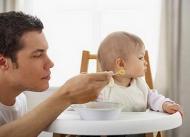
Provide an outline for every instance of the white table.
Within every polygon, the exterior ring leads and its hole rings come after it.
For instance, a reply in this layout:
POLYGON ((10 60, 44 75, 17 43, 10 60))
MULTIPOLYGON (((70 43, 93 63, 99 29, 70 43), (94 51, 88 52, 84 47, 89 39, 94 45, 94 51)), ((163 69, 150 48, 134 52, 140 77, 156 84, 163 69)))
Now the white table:
POLYGON ((55 133, 64 134, 86 135, 119 135, 130 134, 147 133, 166 130, 172 129, 178 127, 182 124, 182 120, 181 116, 179 112, 176 113, 171 115, 164 113, 156 112, 152 111, 142 112, 122 112, 118 120, 96 121, 89 121, 81 120, 79 115, 74 111, 66 111, 60 115, 46 130, 46 131, 55 133))

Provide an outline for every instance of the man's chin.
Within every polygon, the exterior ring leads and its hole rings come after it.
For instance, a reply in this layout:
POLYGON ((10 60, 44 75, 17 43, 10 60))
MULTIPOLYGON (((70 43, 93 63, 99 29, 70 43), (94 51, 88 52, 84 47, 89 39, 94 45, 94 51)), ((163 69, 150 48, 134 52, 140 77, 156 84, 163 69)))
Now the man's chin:
POLYGON ((48 86, 45 86, 41 87, 43 86, 39 87, 28 89, 30 91, 37 92, 41 92, 45 91, 49 88, 49 84, 48 86))
POLYGON ((49 87, 49 85, 47 86, 40 89, 39 88, 39 92, 41 92, 46 91, 49 87))

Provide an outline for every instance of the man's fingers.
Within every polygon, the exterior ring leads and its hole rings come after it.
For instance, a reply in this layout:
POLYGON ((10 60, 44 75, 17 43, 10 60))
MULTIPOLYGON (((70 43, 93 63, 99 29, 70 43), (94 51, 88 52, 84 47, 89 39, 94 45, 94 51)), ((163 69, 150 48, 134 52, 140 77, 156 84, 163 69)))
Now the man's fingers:
POLYGON ((105 87, 109 82, 110 81, 97 81, 93 83, 93 88, 96 89, 101 89, 105 87))
POLYGON ((110 79, 112 77, 113 73, 114 72, 109 71, 111 72, 102 72, 92 73, 86 74, 89 76, 90 80, 101 81, 106 81, 110 79))

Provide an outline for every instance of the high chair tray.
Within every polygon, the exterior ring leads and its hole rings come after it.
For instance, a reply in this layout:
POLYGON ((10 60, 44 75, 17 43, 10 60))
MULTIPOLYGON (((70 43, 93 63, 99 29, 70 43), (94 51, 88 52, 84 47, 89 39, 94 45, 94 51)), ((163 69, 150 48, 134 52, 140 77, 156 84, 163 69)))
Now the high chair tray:
POLYGON ((182 125, 182 120, 181 116, 179 112, 177 112, 173 114, 169 114, 158 112, 153 111, 141 112, 122 112, 117 120, 104 120, 96 121, 82 120, 78 114, 74 111, 65 111, 59 115, 57 119, 53 122, 51 124, 46 130, 46 131, 55 133, 64 134, 85 135, 121 135, 145 133, 160 131, 176 128, 182 125))

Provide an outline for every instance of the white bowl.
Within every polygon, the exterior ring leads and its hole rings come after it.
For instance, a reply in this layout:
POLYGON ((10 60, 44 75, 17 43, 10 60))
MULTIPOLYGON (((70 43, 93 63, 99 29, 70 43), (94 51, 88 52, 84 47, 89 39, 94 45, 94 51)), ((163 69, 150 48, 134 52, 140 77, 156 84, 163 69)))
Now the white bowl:
POLYGON ((118 103, 106 102, 88 102, 90 103, 82 104, 78 104, 72 105, 72 107, 74 110, 78 112, 81 118, 81 119, 86 120, 113 120, 118 119, 119 116, 122 109, 122 105, 118 103))

